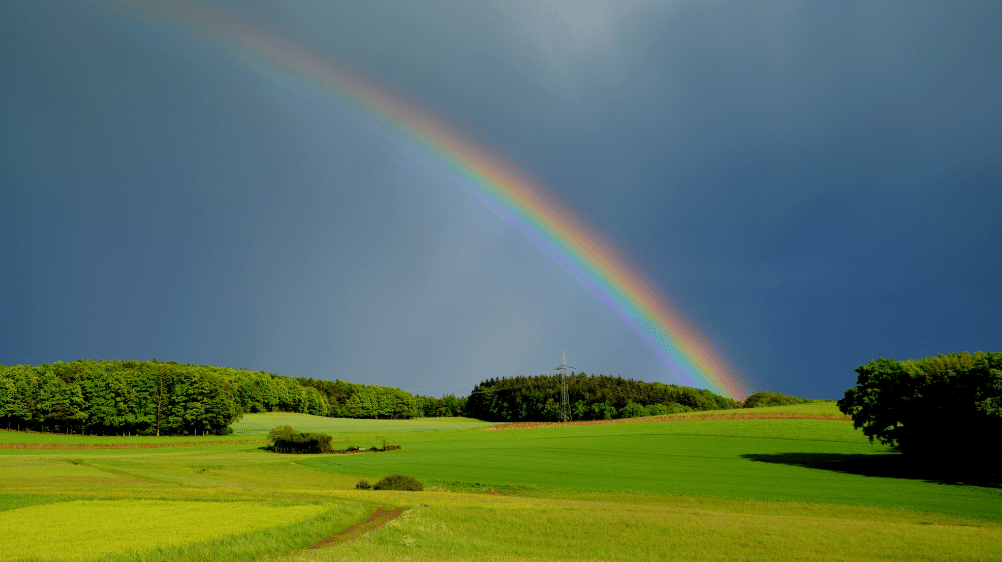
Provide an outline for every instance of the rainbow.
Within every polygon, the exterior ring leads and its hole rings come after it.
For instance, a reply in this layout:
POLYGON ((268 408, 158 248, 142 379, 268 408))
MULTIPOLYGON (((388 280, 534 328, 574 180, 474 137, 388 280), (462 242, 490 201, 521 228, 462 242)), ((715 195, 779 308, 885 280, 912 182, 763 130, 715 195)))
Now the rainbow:
POLYGON ((659 359, 679 384, 704 388, 741 400, 750 393, 744 376, 708 339, 616 250, 511 163, 489 152, 431 115, 397 97, 378 84, 235 13, 192 3, 118 2, 111 9, 127 16, 136 16, 182 29, 210 42, 248 66, 274 80, 297 79, 345 98, 391 129, 408 138, 464 175, 481 191, 477 195, 488 208, 518 229, 608 306, 659 359))

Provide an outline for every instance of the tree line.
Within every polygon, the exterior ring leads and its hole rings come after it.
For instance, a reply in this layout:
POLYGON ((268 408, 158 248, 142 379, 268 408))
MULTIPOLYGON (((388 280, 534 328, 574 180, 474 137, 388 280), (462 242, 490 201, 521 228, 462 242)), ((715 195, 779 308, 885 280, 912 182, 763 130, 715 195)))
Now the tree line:
POLYGON ((834 402, 833 400, 813 399, 809 399, 770 392, 758 392, 749 396, 744 400, 743 407, 748 408, 805 404, 821 402, 834 402))
POLYGON ((464 415, 465 399, 449 395, 439 399, 414 395, 401 389, 346 382, 287 377, 265 372, 157 361, 83 360, 37 365, 0 366, 0 426, 9 429, 104 435, 194 435, 226 433, 228 426, 246 413, 280 411, 306 413, 321 416, 381 419, 464 415))
POLYGON ((84 360, 37 365, 0 366, 0 424, 9 429, 107 435, 196 435, 220 433, 245 412, 269 409, 326 415, 329 408, 324 397, 313 389, 302 386, 295 380, 259 372, 158 361, 84 360))
POLYGON ((327 399, 332 417, 375 419, 407 419, 415 417, 451 417, 464 415, 466 398, 458 398, 452 394, 437 398, 412 394, 397 388, 352 383, 347 381, 306 378, 297 378, 300 385, 315 389, 327 399))
MULTIPOLYGON (((624 418, 694 411, 741 408, 741 403, 707 390, 654 382, 646 382, 610 376, 576 373, 567 377, 568 398, 572 419, 581 420, 624 418)), ((534 377, 492 378, 475 386, 466 403, 466 416, 492 421, 557 421, 560 417, 561 383, 558 375, 541 375, 534 377)))
MULTIPOLYGON (((476 385, 468 398, 449 394, 438 398, 413 394, 397 388, 352 383, 347 381, 286 377, 266 372, 156 361, 84 360, 37 365, 0 366, 0 426, 10 429, 105 435, 193 435, 227 433, 229 425, 246 413, 284 411, 334 417, 381 419, 465 416, 494 421, 530 421, 557 420, 560 416, 560 388, 557 376, 519 377, 486 380, 476 385)), ((572 419, 606 419, 741 407, 739 403, 706 390, 606 376, 578 373, 567 377, 572 419)))

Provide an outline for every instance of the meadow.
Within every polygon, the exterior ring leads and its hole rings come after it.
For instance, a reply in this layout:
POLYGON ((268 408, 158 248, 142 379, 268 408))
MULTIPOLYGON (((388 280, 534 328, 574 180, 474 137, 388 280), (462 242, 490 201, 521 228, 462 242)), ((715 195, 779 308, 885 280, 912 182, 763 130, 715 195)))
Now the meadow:
MULTIPOLYGON (((754 409, 761 419, 740 419, 741 412, 715 412, 717 420, 682 414, 658 421, 511 429, 462 418, 402 420, 348 420, 292 414, 251 414, 235 424, 233 436, 159 438, 171 447, 106 449, 0 448, 0 560, 39 560, 425 560, 989 560, 1002 558, 1002 489, 882 475, 879 467, 900 457, 886 447, 872 444, 840 418, 831 403, 754 409), (301 431, 327 431, 345 445, 399 444, 400 451, 338 455, 279 455, 262 450, 265 432, 285 423, 301 431), (379 492, 353 489, 359 478, 374 481, 395 471, 416 476, 426 484, 425 492, 379 492), (313 551, 306 548, 364 520, 378 508, 407 510, 381 527, 373 525, 313 551)), ((85 446, 90 442, 143 447, 150 437, 91 438, 0 431, 0 445, 85 446)))

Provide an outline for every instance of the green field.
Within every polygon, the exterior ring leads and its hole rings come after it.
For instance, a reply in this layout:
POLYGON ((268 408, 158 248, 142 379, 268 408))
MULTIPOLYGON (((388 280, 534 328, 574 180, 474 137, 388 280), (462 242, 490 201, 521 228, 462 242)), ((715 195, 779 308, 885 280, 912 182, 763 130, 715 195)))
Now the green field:
POLYGON ((318 417, 306 414, 286 413, 263 413, 245 415, 243 419, 232 425, 234 436, 266 435, 269 430, 279 425, 290 425, 302 432, 321 432, 333 434, 420 432, 433 432, 486 427, 492 424, 469 418, 455 417, 429 418, 420 418, 409 420, 378 420, 318 417))
MULTIPOLYGON (((872 475, 900 457, 883 446, 869 444, 847 421, 822 419, 696 419, 624 423, 504 430, 466 418, 426 420, 343 420, 292 414, 251 414, 234 425, 235 435, 224 438, 159 438, 178 446, 160 448, 82 449, 28 448, 0 449, 0 559, 201 560, 350 560, 442 559, 447 560, 913 560, 1002 559, 1002 489, 872 475), (403 450, 345 455, 282 455, 264 452, 262 434, 283 423, 302 431, 326 431, 346 445, 400 444, 403 450), (409 510, 384 526, 316 550, 302 549, 366 519, 377 507, 409 510), (422 493, 358 491, 353 486, 361 477, 373 481, 395 471, 419 477, 427 486, 422 493)), ((139 448, 151 438, 57 436, 0 431, 0 445, 38 443, 45 447, 114 443, 139 448)), ((838 415, 830 403, 755 409, 756 413, 838 415)))

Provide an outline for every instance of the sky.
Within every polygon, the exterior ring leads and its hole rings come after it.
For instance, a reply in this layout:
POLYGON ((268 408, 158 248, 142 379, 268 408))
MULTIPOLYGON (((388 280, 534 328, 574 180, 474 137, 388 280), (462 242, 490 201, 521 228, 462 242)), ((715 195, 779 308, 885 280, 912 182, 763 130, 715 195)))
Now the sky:
MULTIPOLYGON (((747 390, 836 399, 855 382, 854 368, 878 357, 907 359, 957 351, 1002 351, 1002 40, 1002 4, 995 2, 615 2, 356 2, 176 2, 186 10, 229 14, 281 44, 347 69, 447 126, 532 180, 570 221, 585 227, 627 263, 737 371, 747 390)), ((466 394, 484 378, 552 374, 563 352, 576 371, 669 383, 684 382, 595 289, 492 205, 471 176, 346 95, 293 75, 213 31, 123 3, 13 0, 0 5, 0 364, 106 359, 170 360, 397 387, 425 395, 466 394)))

